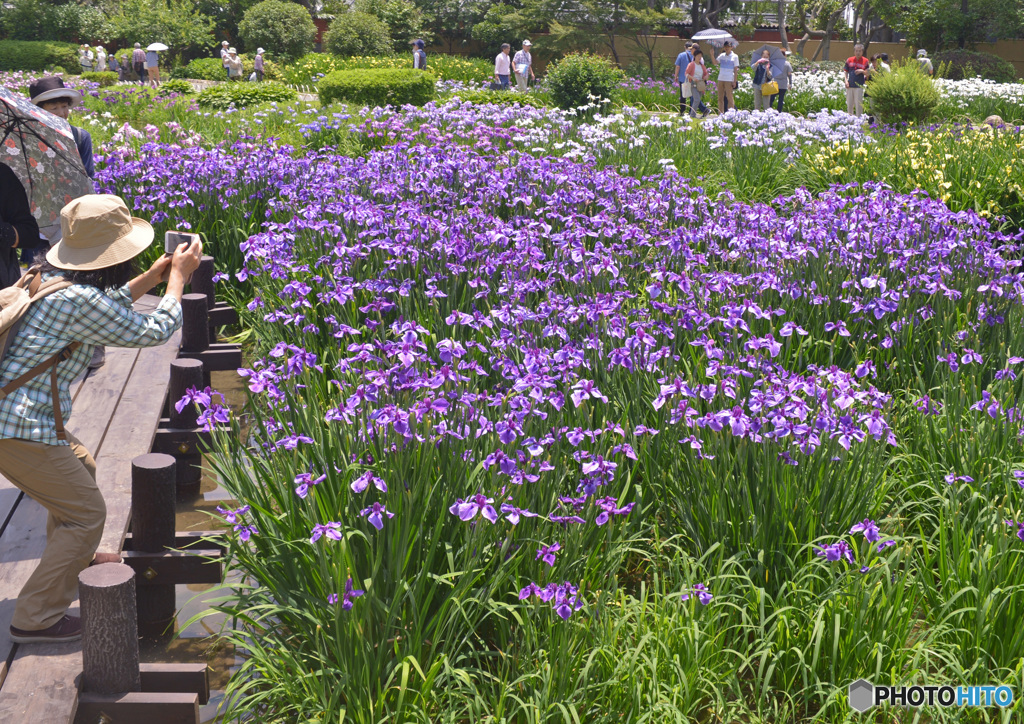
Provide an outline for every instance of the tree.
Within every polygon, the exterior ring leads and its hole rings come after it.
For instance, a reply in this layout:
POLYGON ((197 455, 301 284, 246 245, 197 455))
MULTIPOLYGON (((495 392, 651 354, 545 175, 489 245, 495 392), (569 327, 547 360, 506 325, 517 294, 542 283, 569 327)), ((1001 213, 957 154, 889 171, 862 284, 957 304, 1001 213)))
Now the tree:
POLYGON ((423 14, 414 4, 405 0, 357 0, 353 8, 357 11, 375 16, 386 25, 389 30, 392 48, 390 52, 403 52, 408 50, 410 42, 423 34, 423 14))
POLYGON ((628 24, 632 31, 632 41, 645 56, 648 61, 650 78, 655 78, 654 57, 657 37, 670 20, 676 20, 682 18, 682 12, 676 9, 667 7, 658 0, 643 0, 643 4, 631 3, 627 9, 628 24))
POLYGON ((172 62, 204 52, 213 42, 213 20, 200 12, 192 0, 118 0, 115 13, 110 16, 110 39, 130 48, 135 41, 145 46, 153 42, 164 42, 170 49, 167 54, 172 62))
POLYGON ((829 60, 830 42, 837 22, 842 16, 847 6, 847 0, 796 0, 796 15, 800 29, 803 35, 797 44, 796 51, 798 55, 804 55, 804 47, 811 38, 819 38, 821 42, 813 57, 815 60, 821 53, 824 60, 829 60))
POLYGON ((388 26, 375 16, 364 12, 351 11, 337 16, 324 39, 325 49, 332 54, 342 56, 388 55, 392 53, 392 40, 388 26))
POLYGON ((0 13, 2 36, 18 40, 53 40, 65 42, 85 42, 92 44, 109 36, 110 30, 105 15, 98 9, 87 5, 53 3, 43 0, 14 0, 10 7, 4 8, 0 13))
POLYGON ((239 26, 239 35, 248 50, 254 50, 258 47, 263 47, 282 59, 295 59, 313 49, 317 31, 308 11, 299 4, 277 0, 264 0, 246 11, 239 26))
POLYGON ((509 4, 502 3, 492 6, 487 12, 482 21, 474 25, 471 30, 471 37, 482 44, 488 55, 496 55, 500 50, 501 45, 507 42, 516 49, 517 42, 530 36, 531 18, 527 17, 522 11, 509 4))
POLYGON ((957 47, 962 49, 990 39, 1018 37, 1024 30, 1024 4, 1019 0, 935 0, 927 3, 915 3, 910 5, 878 3, 875 12, 893 29, 906 35, 913 44, 937 50, 957 47))
POLYGON ((425 35, 439 40, 445 44, 449 53, 453 52, 456 45, 460 45, 468 39, 472 27, 484 19, 487 4, 482 0, 416 0, 416 5, 422 11, 425 35))

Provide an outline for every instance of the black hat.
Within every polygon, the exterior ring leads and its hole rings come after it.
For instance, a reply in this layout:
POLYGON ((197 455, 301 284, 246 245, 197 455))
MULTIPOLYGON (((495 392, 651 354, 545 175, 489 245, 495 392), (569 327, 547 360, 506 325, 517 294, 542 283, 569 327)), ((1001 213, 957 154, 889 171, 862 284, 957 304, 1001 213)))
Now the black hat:
POLYGON ((31 102, 38 106, 46 101, 58 98, 67 98, 73 107, 81 103, 82 95, 79 91, 65 86, 61 76, 50 76, 38 80, 29 86, 29 91, 31 102))

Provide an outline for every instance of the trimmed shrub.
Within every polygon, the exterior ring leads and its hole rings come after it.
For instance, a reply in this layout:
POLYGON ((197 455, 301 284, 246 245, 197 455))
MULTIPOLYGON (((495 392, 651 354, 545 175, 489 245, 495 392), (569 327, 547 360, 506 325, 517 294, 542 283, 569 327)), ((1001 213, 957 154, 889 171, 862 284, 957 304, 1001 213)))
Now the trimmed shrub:
POLYGON ((992 54, 962 50, 953 50, 937 53, 931 58, 936 68, 941 68, 943 77, 955 80, 969 79, 979 76, 984 79, 1002 83, 1013 83, 1016 79, 1016 72, 1013 64, 992 54))
POLYGON ((188 95, 194 92, 192 85, 185 79, 176 78, 161 83, 157 91, 157 96, 168 96, 173 94, 188 95))
MULTIPOLYGON (((307 83, 315 80, 318 73, 326 74, 332 70, 377 69, 412 69, 412 52, 398 56, 369 56, 343 57, 327 54, 311 54, 304 56, 286 71, 289 77, 294 73, 298 79, 288 82, 307 83)), ((428 53, 427 62, 427 70, 439 80, 457 80, 469 83, 493 80, 494 60, 472 59, 452 55, 428 53)))
POLYGON ((33 41, 1 40, 0 45, 0 71, 24 70, 29 71, 41 71, 54 66, 79 69, 77 46, 73 44, 47 41, 33 41))
POLYGON ((614 101, 620 84, 625 80, 625 74, 607 60, 599 56, 588 54, 571 54, 558 61, 545 77, 545 82, 556 105, 564 109, 572 109, 589 105, 595 98, 606 99, 614 101))
POLYGON ((226 109, 232 106, 238 108, 270 102, 288 102, 296 100, 298 95, 296 91, 282 84, 274 82, 262 83, 225 83, 203 90, 197 97, 196 102, 200 107, 221 110, 226 109))
POLYGON ((461 90, 450 94, 451 101, 457 99, 469 104, 480 105, 490 104, 506 106, 519 105, 540 108, 545 107, 544 101, 536 94, 525 94, 507 91, 473 90, 469 91, 461 90))
POLYGON ((328 74, 317 83, 317 90, 322 106, 337 101, 369 106, 399 106, 407 104, 421 106, 434 99, 436 78, 433 74, 411 69, 360 69, 356 70, 339 70, 328 74))
POLYGON ((920 70, 916 60, 909 59, 893 64, 892 72, 875 75, 867 84, 867 93, 870 98, 870 111, 885 123, 913 122, 918 123, 928 120, 939 104, 941 99, 940 94, 931 78, 920 70))
POLYGON ((101 87, 106 87, 111 86, 118 82, 118 73, 109 71, 104 71, 100 72, 85 72, 81 74, 82 79, 88 81, 95 82, 101 87))
POLYGON ((324 38, 324 49, 331 54, 345 57, 367 55, 386 55, 391 54, 393 47, 390 30, 386 24, 373 15, 361 12, 351 11, 336 17, 324 38))
POLYGON ((279 0, 265 0, 247 9, 239 26, 239 35, 245 41, 246 49, 254 52, 257 47, 263 47, 274 52, 277 57, 288 59, 298 58, 313 49, 317 31, 308 11, 302 6, 296 3, 279 0))

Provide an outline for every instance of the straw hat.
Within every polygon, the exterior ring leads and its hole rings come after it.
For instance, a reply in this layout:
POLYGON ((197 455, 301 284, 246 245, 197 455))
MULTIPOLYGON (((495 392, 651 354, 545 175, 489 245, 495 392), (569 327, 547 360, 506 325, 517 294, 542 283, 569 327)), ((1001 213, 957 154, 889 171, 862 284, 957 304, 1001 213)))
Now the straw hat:
POLYGON ((125 203, 119 196, 91 194, 77 198, 65 206, 61 212, 62 239, 48 251, 46 259, 54 267, 71 270, 96 270, 112 266, 132 259, 148 247, 154 239, 154 231, 151 225, 143 219, 132 217, 125 203))

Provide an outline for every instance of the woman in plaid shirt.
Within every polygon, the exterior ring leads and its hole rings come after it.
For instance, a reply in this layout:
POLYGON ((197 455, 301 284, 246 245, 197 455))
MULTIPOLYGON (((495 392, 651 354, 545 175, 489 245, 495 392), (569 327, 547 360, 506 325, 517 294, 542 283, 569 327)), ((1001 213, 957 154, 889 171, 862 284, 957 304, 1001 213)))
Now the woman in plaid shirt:
POLYGON ((77 439, 62 428, 61 419, 71 411, 70 385, 88 366, 95 345, 146 347, 164 344, 181 325, 180 299, 185 282, 198 265, 203 250, 198 238, 188 247, 181 246, 172 257, 162 256, 147 272, 133 277, 135 257, 150 245, 155 235, 148 222, 131 216, 123 200, 113 195, 86 195, 71 202, 61 211, 62 239, 46 253, 42 281, 61 277, 71 284, 32 303, 0 365, 0 380, 7 385, 64 350, 72 353, 56 366, 59 410, 55 410, 49 374, 37 375, 0 398, 0 474, 48 510, 47 546, 35 571, 19 594, 10 631, 12 640, 20 643, 73 641, 81 637, 80 619, 66 615, 67 606, 77 597, 77 574, 93 562, 119 561, 117 554, 96 554, 105 522, 105 505, 95 479, 95 461, 77 439), (167 283, 167 292, 152 314, 140 314, 132 310, 132 303, 162 281, 167 283))

